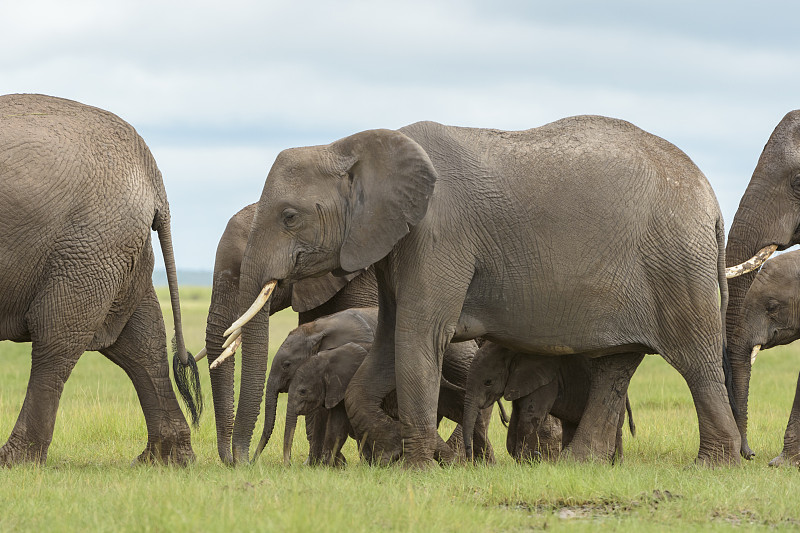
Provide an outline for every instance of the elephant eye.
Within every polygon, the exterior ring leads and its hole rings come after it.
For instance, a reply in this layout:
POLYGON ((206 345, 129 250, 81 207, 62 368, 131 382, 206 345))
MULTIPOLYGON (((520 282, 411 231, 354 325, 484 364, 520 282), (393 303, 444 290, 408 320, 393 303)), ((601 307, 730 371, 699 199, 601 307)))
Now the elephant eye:
POLYGON ((303 396, 307 394, 307 389, 303 388, 302 388, 298 390, 298 395, 299 393, 302 397, 303 396))
POLYGON ((289 361, 285 361, 282 363, 282 367, 285 368, 289 368, 291 364, 291 362, 289 361))
POLYGON ((490 387, 492 384, 493 383, 491 379, 488 379, 484 381, 484 386, 486 387, 490 387))
POLYGON ((297 225, 300 219, 298 211, 292 208, 287 208, 283 210, 281 216, 283 225, 287 228, 291 228, 297 225))
POLYGON ((780 306, 778 301, 773 298, 771 298, 767 301, 766 306, 766 311, 771 314, 776 312, 780 306))

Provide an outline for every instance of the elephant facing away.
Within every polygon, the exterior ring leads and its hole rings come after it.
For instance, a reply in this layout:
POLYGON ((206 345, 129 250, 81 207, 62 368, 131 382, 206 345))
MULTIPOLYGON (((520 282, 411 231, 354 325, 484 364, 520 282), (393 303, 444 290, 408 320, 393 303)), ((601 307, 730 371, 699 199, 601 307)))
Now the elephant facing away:
MULTIPOLYGON (((750 367, 754 363, 760 350, 790 343, 800 338, 800 250, 785 253, 767 261, 758 273, 749 288, 742 304, 740 316, 739 337, 750 353, 750 367)), ((784 449, 780 455, 771 460, 770 465, 775 466, 789 465, 800 466, 800 376, 798 376, 798 383, 784 439, 784 449)))
POLYGON ((176 353, 173 359, 176 383, 196 422, 202 409, 198 369, 184 345, 171 235, 169 206, 161 175, 146 144, 131 126, 109 112, 68 100, 41 95, 0 95, 0 234, 0 339, 32 343, 31 373, 23 406, 8 441, 0 450, 0 466, 35 460, 44 464, 52 437, 59 401, 65 383, 83 351, 98 350, 127 372, 136 390, 146 421, 148 441, 138 460, 186 463, 194 459, 189 427, 178 404, 170 382, 165 327, 152 282, 154 261, 150 230, 158 232, 168 278, 175 328, 176 353))
MULTIPOLYGON (((491 405, 501 398, 512 402, 512 414, 508 428, 507 449, 510 455, 520 462, 544 457, 551 459, 557 458, 562 447, 568 446, 586 409, 592 378, 592 360, 583 356, 541 357, 516 352, 488 341, 482 345, 474 358, 467 381, 465 400, 464 428, 467 457, 471 458, 471 429, 478 410, 491 405), (552 438, 539 438, 553 434, 556 427, 560 442, 553 442, 552 438), (547 416, 552 416, 559 422, 555 425, 547 416)), ((615 445, 615 458, 620 461, 623 455, 622 442, 622 428, 627 408, 631 432, 635 433, 627 394, 619 416, 615 445)))
MULTIPOLYGON (((719 206, 707 180, 690 159, 675 146, 622 120, 579 115, 525 131, 461 128, 423 121, 397 130, 367 130, 326 145, 283 150, 269 171, 253 222, 241 270, 240 301, 253 302, 265 286, 283 286, 328 272, 351 273, 373 264, 378 284, 379 320, 372 351, 354 377, 344 399, 355 431, 379 439, 387 458, 403 457, 409 467, 433 464, 435 450, 441 447, 436 421, 443 353, 447 343, 482 337, 517 351, 556 356, 578 354, 598 358, 599 378, 593 383, 586 411, 569 446, 574 458, 612 458, 623 394, 641 353, 660 353, 687 381, 698 415, 700 443, 697 459, 702 463, 738 463, 740 440, 725 384, 721 311, 727 306, 723 224, 719 206), (391 420, 379 409, 383 397, 396 386, 400 421, 391 420), (619 386, 621 394, 608 395, 608 389, 619 386)), ((241 325, 244 355, 264 352, 262 312, 241 325)))
MULTIPOLYGON (((738 409, 736 420, 741 436, 741 455, 750 460, 755 454, 748 444, 747 435, 749 386, 752 367, 749 322, 743 316, 743 304, 751 286, 757 278, 755 270, 774 250, 783 250, 800 243, 800 109, 786 114, 773 131, 763 149, 730 228, 726 252, 729 276, 739 276, 728 280, 730 299, 726 314, 727 347, 730 354, 734 395, 738 409)), ((783 452, 771 464, 793 463, 789 458, 800 456, 800 416, 791 416, 787 427, 783 452)))
MULTIPOLYGON (((238 407, 235 412, 234 389, 234 358, 212 367, 223 352, 224 331, 239 315, 241 310, 238 302, 240 270, 257 204, 250 204, 231 217, 217 247, 214 269, 212 292, 207 320, 205 350, 208 355, 217 434, 217 446, 220 459, 227 464, 248 463, 250 443, 260 410, 267 370, 268 316, 264 318, 257 334, 264 342, 264 352, 243 354, 242 382, 238 407)), ((349 308, 377 305, 377 285, 372 269, 340 277, 327 275, 280 287, 271 295, 268 315, 291 306, 298 312, 300 325, 326 315, 349 308)), ((316 421, 312 414, 307 427, 310 441, 316 426, 324 427, 325 419, 316 421)), ((319 459, 312 446, 309 461, 314 462, 319 459)))

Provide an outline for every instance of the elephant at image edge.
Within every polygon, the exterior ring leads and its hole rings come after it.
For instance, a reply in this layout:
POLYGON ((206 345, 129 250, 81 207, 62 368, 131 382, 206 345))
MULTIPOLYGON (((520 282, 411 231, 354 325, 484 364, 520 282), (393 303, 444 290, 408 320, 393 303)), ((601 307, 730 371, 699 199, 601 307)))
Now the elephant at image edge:
MULTIPOLYGON (((751 347, 750 358, 750 367, 754 362, 760 350, 790 343, 800 338, 800 262, 800 249, 780 255, 766 262, 756 276, 748 290, 741 308, 738 337, 742 340, 744 346, 751 347)), ((786 432, 783 453, 770 464, 775 467, 784 464, 800 465, 800 453, 795 452, 799 436, 796 430, 786 432)), ((794 430, 800 421, 800 375, 789 420, 789 428, 794 430)))
MULTIPOLYGON (((249 462, 249 448, 261 404, 268 363, 267 349, 261 353, 243 355, 242 382, 239 405, 234 417, 234 367, 233 358, 210 370, 217 435, 217 445, 220 458, 226 464, 245 463, 249 462)), ((239 316, 240 308, 238 302, 240 269, 257 204, 250 204, 231 217, 217 247, 214 269, 212 293, 207 320, 205 348, 210 366, 223 351, 224 331, 239 316)), ((377 305, 377 287, 373 272, 369 270, 361 274, 357 273, 342 277, 327 275, 280 287, 270 297, 269 315, 291 306, 299 313, 299 323, 304 324, 323 316, 348 308, 377 305)), ((308 418, 307 428, 309 441, 315 440, 320 446, 310 448, 309 461, 313 463, 320 459, 322 439, 312 439, 316 428, 324 428, 325 419, 313 415, 308 418)), ((268 340, 268 316, 257 333, 266 346, 268 340)))
MULTIPOLYGON (((585 411, 591 379, 591 359, 581 356, 543 357, 518 353, 490 342, 485 342, 474 356, 467 382, 464 403, 464 427, 466 455, 470 459, 472 446, 469 436, 479 409, 491 405, 502 397, 514 405, 508 428, 507 449, 510 455, 519 461, 541 457, 557 459, 561 448, 569 444, 585 411), (548 425, 548 414, 559 421, 556 426, 558 441, 553 442, 552 420, 548 425)), ((627 408, 631 433, 636 433, 627 396, 625 404, 620 412, 615 444, 615 458, 620 461, 623 457, 622 428, 627 408)))
POLYGON ((176 351, 173 361, 176 381, 196 423, 202 409, 198 372, 193 358, 185 350, 171 237, 169 207, 160 171, 144 141, 129 124, 109 112, 68 100, 41 95, 8 95, 0 97, 0 242, 0 339, 32 343, 32 363, 27 392, 19 417, 6 444, 0 450, 0 466, 32 460, 44 463, 52 437, 60 397, 65 383, 83 351, 98 350, 128 373, 136 390, 146 421, 148 441, 138 461, 160 461, 184 464, 194 459, 189 429, 170 383, 165 327, 152 282, 154 259, 150 234, 151 228, 158 232, 168 278, 175 328, 176 351))
MULTIPOLYGON (((603 359, 589 394, 588 408, 568 449, 575 458, 612 457, 619 414, 638 355, 629 352, 659 353, 686 379, 699 417, 699 462, 739 462, 740 439, 725 386, 720 298, 727 305, 727 286, 724 280, 724 231, 718 203, 705 177, 681 150, 625 121, 594 116, 578 116, 519 132, 445 126, 424 121, 397 130, 366 130, 327 145, 283 150, 272 166, 262 192, 241 269, 240 301, 254 301, 264 286, 276 280, 280 286, 327 272, 352 273, 373 263, 378 281, 379 323, 371 353, 354 377, 344 400, 355 431, 382 439, 382 461, 404 457, 408 465, 429 464, 441 440, 436 430, 436 409, 443 351, 447 342, 482 337, 513 349, 545 355, 582 354, 603 359), (380 400, 396 384, 400 421, 396 423, 379 410, 380 400)), ((242 326, 243 353, 263 353, 266 349, 258 317, 242 326)))
MULTIPOLYGON (((737 265, 752 257, 759 255, 763 261, 773 249, 783 250, 800 242, 800 109, 788 113, 775 128, 763 149, 730 228, 726 252, 728 265, 737 265)), ((742 305, 746 295, 756 276, 756 272, 749 272, 728 281, 730 297, 726 324, 728 347, 731 361, 734 396, 738 411, 736 419, 741 436, 741 455, 749 459, 755 455, 748 445, 747 434, 749 385, 751 373, 750 355, 753 347, 748 345, 742 325, 742 305)), ((785 433, 783 451, 771 461, 770 465, 797 464, 800 453, 800 406, 796 397, 785 433)), ((750 268, 759 266, 757 261, 750 268)))
MULTIPOLYGON (((377 326, 378 307, 347 309, 301 325, 290 332, 274 356, 267 381, 265 400, 265 415, 264 428, 253 459, 258 457, 270 440, 274 428, 279 393, 288 392, 297 372, 310 358, 318 353, 333 351, 347 344, 357 345, 368 352, 374 339, 374 332, 377 326)), ((443 385, 439 400, 438 417, 444 416, 460 424, 463 417, 464 389, 469 371, 477 346, 473 341, 449 345, 444 354, 442 380, 443 385)), ((494 456, 486 432, 492 409, 488 408, 482 411, 475 430, 478 456, 492 463, 494 456)), ((463 450, 462 431, 458 426, 447 443, 452 450, 463 450)), ((324 450, 323 436, 321 431, 310 444, 311 448, 319 448, 322 452, 319 457, 327 458, 329 450, 324 450)), ((384 409, 396 416, 396 396, 393 391, 384 401, 384 409)), ((354 353, 353 349, 342 353, 354 353)), ((369 443, 365 441, 365 447, 370 448, 369 443)))

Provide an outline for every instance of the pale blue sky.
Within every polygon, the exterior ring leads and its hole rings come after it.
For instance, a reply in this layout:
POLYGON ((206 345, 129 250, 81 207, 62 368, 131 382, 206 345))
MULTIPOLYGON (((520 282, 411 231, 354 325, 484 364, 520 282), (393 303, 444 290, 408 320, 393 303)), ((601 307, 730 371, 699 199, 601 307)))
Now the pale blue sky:
POLYGON ((379 127, 396 128, 423 119, 458 125, 521 130, 574 114, 601 114, 625 119, 676 144, 694 160, 711 181, 729 226, 764 143, 781 117, 800 106, 800 3, 788 1, 683 1, 441 2, 436 0, 303 2, 239 1, 25 1, 3 6, 0 36, 0 93, 36 92, 66 97, 110 110, 134 125, 149 145, 163 173, 173 215, 174 244, 179 268, 211 270, 217 242, 230 215, 259 196, 268 170, 278 152, 286 147, 327 143, 360 130, 379 127))

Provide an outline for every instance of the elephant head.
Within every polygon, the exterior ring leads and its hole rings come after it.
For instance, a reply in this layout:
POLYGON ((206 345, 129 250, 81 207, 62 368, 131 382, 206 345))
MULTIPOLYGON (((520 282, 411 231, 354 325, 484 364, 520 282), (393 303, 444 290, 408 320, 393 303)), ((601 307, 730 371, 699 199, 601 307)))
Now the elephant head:
POLYGON ((471 365, 465 392, 463 430, 466 456, 468 460, 473 459, 472 445, 474 425, 479 411, 491 405, 502 398, 513 402, 556 380, 558 371, 559 357, 549 357, 525 356, 491 342, 486 342, 477 352, 471 365))
POLYGON ((367 351, 357 343, 348 343, 337 348, 321 352, 315 357, 310 358, 298 368, 296 374, 289 387, 284 438, 284 465, 290 464, 292 444, 298 416, 305 415, 322 406, 329 411, 343 401, 346 389, 353 375, 367 355, 367 351))
MULTIPOLYGON (((738 265, 757 255, 768 256, 769 250, 782 250, 800 242, 800 110, 789 112, 776 127, 764 148, 742 199, 730 229, 726 251, 726 261, 728 265, 738 265)), ((747 444, 747 406, 751 371, 750 352, 743 328, 742 306, 749 289, 755 278, 754 271, 729 280, 729 302, 726 313, 726 334, 732 369, 734 397, 737 408, 736 419, 741 436, 741 454, 750 459, 754 454, 747 444)), ((752 263, 746 270, 757 267, 758 263, 752 263)), ((739 272, 729 272, 729 276, 739 272)))
POLYGON ((279 288, 308 277, 314 277, 333 271, 338 274, 355 272, 365 268, 387 255, 394 245, 425 215, 437 175, 426 153, 418 144, 399 132, 388 130, 371 130, 342 139, 329 145, 285 150, 279 154, 268 175, 253 222, 241 266, 239 301, 243 309, 251 302, 255 302, 245 314, 248 318, 237 324, 242 330, 242 383, 234 433, 234 454, 246 459, 266 376, 267 330, 268 312, 258 310, 265 302, 257 297, 267 285, 276 281, 279 288))
POLYGON ((790 343, 800 338, 800 271, 800 251, 794 251, 779 256, 766 262, 755 278, 746 295, 742 306, 740 336, 745 345, 751 348, 750 364, 754 363, 759 350, 790 343))

